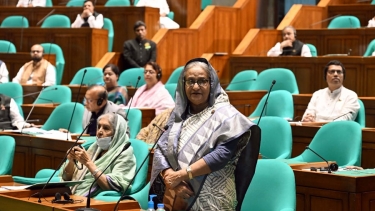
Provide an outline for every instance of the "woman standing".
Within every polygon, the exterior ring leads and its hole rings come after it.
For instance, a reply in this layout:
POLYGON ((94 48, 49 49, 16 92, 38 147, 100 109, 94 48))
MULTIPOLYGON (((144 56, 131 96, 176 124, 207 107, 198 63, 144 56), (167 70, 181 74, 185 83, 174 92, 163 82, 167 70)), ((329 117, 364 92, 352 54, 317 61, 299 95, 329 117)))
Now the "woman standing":
POLYGON ((105 82, 105 86, 107 90, 108 94, 108 100, 118 105, 122 104, 126 105, 128 98, 127 89, 118 85, 118 81, 120 72, 117 66, 113 64, 107 64, 103 69, 103 81, 105 82))

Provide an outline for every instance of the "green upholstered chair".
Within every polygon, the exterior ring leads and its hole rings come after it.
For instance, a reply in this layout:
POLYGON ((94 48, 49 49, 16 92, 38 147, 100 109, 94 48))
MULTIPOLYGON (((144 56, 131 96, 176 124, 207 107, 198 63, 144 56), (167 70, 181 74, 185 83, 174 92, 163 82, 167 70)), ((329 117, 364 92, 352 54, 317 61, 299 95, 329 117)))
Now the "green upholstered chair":
POLYGON ((52 7, 53 5, 53 4, 52 0, 46 0, 46 6, 44 7, 52 7))
POLYGON ((128 0, 108 0, 105 4, 104 6, 108 7, 121 6, 130 6, 130 1, 128 0))
POLYGON ((102 69, 95 67, 86 67, 81 69, 74 75, 74 76, 71 82, 70 81, 70 85, 80 85, 82 80, 83 75, 84 77, 83 82, 83 84, 87 85, 100 84, 104 84, 103 78, 103 74, 102 69), (84 71, 87 70, 85 76, 84 76, 84 71))
POLYGON ((3 94, 14 99, 14 100, 18 105, 22 105, 23 103, 23 90, 22 86, 18 83, 10 82, 6 83, 0 83, 0 94, 3 94))
POLYGON ((84 111, 84 106, 82 105, 83 104, 70 102, 71 103, 65 103, 61 104, 55 108, 45 123, 42 127, 42 129, 47 130, 57 130, 61 128, 69 129, 68 128, 69 124, 72 113, 74 106, 76 106, 69 130, 72 133, 81 133, 83 129, 82 126, 82 119, 84 111))
POLYGON ((114 29, 112 21, 108 18, 104 18, 104 22, 103 29, 107 29, 108 31, 108 52, 112 52, 113 47, 114 33, 114 29))
POLYGON ((299 91, 296 79, 294 74, 291 70, 283 68, 272 68, 264 70, 260 73, 259 74, 257 78, 254 90, 269 90, 272 82, 273 80, 277 80, 274 86, 273 87, 272 91, 279 90, 286 90, 290 92, 292 94, 299 94, 299 91))
POLYGON ((3 28, 27 28, 29 27, 29 23, 27 18, 23 16, 9 16, 3 20, 0 27, 3 28))
POLYGON ((179 79, 180 75, 184 68, 184 66, 179 66, 181 67, 176 68, 169 77, 166 83, 166 84, 175 83, 177 84, 179 79))
POLYGON ((363 128, 366 127, 366 122, 365 115, 366 117, 365 107, 363 103, 360 99, 358 99, 359 105, 360 103, 360 108, 359 110, 356 118, 355 121, 356 122, 363 128))
POLYGON ((207 6, 212 5, 212 0, 202 0, 201 3, 201 10, 204 10, 207 6))
MULTIPOLYGON (((339 166, 345 166, 350 165, 361 166, 362 136, 361 126, 357 122, 351 121, 334 121, 336 122, 331 122, 321 127, 318 131, 309 145, 309 147, 320 155, 324 158, 329 161, 336 161, 339 166)), ((307 148, 302 154, 296 157, 288 160, 292 162, 294 161, 303 162, 320 162, 323 160, 309 150, 307 148)))
POLYGON ((11 175, 12 173, 13 162, 14 158, 15 148, 15 140, 13 137, 9 136, 0 136, 0 146, 2 151, 0 154, 0 175, 11 175))
POLYGON ((53 85, 55 86, 50 86, 46 88, 40 93, 39 98, 34 101, 35 104, 55 103, 63 104, 64 103, 72 102, 71 97, 72 99, 72 95, 71 90, 69 87, 61 85, 53 85))
POLYGON ((144 68, 131 68, 123 71, 120 75, 118 82, 119 85, 124 86, 130 86, 135 87, 137 83, 139 75, 141 78, 138 83, 137 88, 145 84, 144 75, 144 68))
MULTIPOLYGON (((270 116, 265 116, 261 118, 259 125, 261 129, 261 142, 260 151, 261 155, 265 158, 278 159, 286 159, 291 157, 292 149, 292 134, 291 127, 288 121, 280 117, 270 116)), ((255 123, 259 123, 256 120, 255 123)))
POLYGON ((366 51, 363 56, 372 56, 372 54, 375 50, 375 39, 371 41, 368 46, 366 50, 366 51))
POLYGON ((41 26, 41 28, 71 28, 71 23, 69 17, 68 17, 64 15, 56 14, 57 15, 52 15, 46 18, 43 22, 41 26))
POLYGON ((262 211, 296 211, 296 190, 295 179, 293 171, 288 165, 280 161, 276 160, 272 160, 260 159, 257 164, 255 174, 245 196, 245 198, 242 204, 241 211, 247 211, 251 210, 262 211))
POLYGON ((177 83, 168 83, 170 84, 165 84, 165 88, 166 88, 173 99, 175 99, 175 95, 177 86, 177 83))
POLYGON ((329 24, 327 28, 330 29, 351 28, 361 28, 360 21, 357 17, 353 16, 340 16, 335 18, 329 23, 329 24))
MULTIPOLYGON (((271 91, 268 101, 263 113, 262 116, 277 116, 286 119, 293 119, 294 113, 294 107, 292 94, 290 92, 283 90, 281 90, 271 91)), ((255 110, 249 117, 252 118, 259 118, 261 114, 262 108, 264 107, 266 98, 267 98, 267 93, 261 100, 258 104, 255 110)))
POLYGON ((172 20, 174 20, 174 13, 175 12, 171 11, 167 14, 167 17, 171 19, 172 20))
POLYGON ((311 44, 306 44, 309 48, 312 56, 315 57, 317 57, 317 50, 315 46, 311 44))
MULTIPOLYGON (((134 198, 139 202, 142 209, 147 209, 147 203, 145 205, 145 200, 148 201, 148 195, 149 185, 146 185, 146 181, 148 169, 148 157, 143 165, 138 174, 133 181, 132 186, 128 189, 127 193, 127 197, 134 198)), ((131 145, 133 148, 134 154, 136 158, 136 169, 139 169, 143 161, 146 157, 149 151, 148 146, 145 142, 135 139, 130 139, 131 145)), ((114 191, 103 191, 93 198, 98 200, 105 201, 118 201, 122 193, 114 191)))
POLYGON ((142 111, 137 108, 130 108, 130 110, 128 114, 128 109, 125 109, 125 114, 127 114, 128 122, 128 126, 130 130, 130 137, 128 138, 135 138, 141 129, 142 123, 142 111))
POLYGON ((256 80, 258 75, 257 71, 253 70, 245 70, 240 72, 235 75, 226 89, 228 91, 247 90, 253 90, 255 85, 256 80))
MULTIPOLYGON (((60 46, 56 44, 50 43, 42 43, 41 46, 43 47, 45 55, 46 54, 55 54, 56 56, 56 84, 59 85, 60 85, 62 80, 64 69, 65 64, 65 60, 63 52, 60 46)), ((47 57, 48 59, 48 56, 47 57)))
POLYGON ((375 4, 375 0, 372 0, 371 4, 375 4))
POLYGON ((6 40, 0 40, 0 53, 15 53, 17 52, 16 49, 15 45, 11 42, 6 40))
POLYGON ((71 0, 67 2, 66 6, 69 7, 82 7, 84 3, 85 0, 71 0))

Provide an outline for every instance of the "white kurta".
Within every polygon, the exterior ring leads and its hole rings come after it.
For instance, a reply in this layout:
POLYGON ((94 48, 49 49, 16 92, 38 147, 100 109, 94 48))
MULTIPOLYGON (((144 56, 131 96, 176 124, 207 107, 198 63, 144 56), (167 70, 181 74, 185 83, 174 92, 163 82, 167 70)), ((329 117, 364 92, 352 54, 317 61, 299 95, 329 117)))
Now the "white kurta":
POLYGON ((16 103, 13 99, 11 99, 10 104, 10 116, 12 124, 12 126, 16 127, 20 130, 24 127, 30 127, 30 124, 25 122, 23 117, 20 114, 19 109, 16 103))
POLYGON ((17 7, 29 7, 27 6, 31 3, 33 6, 34 7, 45 7, 46 5, 46 0, 19 0, 17 4, 17 7))
MULTIPOLYGON (((136 6, 140 7, 143 6, 151 7, 155 8, 159 8, 160 12, 160 14, 169 14, 170 10, 168 4, 166 0, 139 0, 139 1, 136 6)), ((179 24, 178 24, 171 19, 167 17, 163 17, 161 16, 159 20, 160 22, 160 26, 161 28, 176 29, 180 27, 179 24)))
MULTIPOLYGON (((48 86, 55 85, 56 83, 56 71, 55 67, 51 64, 49 63, 47 67, 45 79, 45 82, 41 85, 44 86, 48 86)), ((15 78, 13 78, 12 82, 19 83, 20 83, 24 71, 24 67, 23 65, 17 74, 15 78)), ((29 79, 26 84, 32 84, 32 78, 33 74, 31 74, 29 79)))
MULTIPOLYGON (((282 55, 282 51, 280 47, 281 43, 279 41, 278 43, 268 51, 267 56, 271 57, 275 57, 280 56, 281 53, 282 55)), ((310 50, 308 46, 304 44, 301 51, 301 56, 304 57, 312 57, 310 50)))
POLYGON ((335 121, 346 120, 355 120, 360 107, 358 101, 358 97, 356 93, 342 86, 342 87, 332 92, 327 88, 316 91, 313 95, 310 101, 302 119, 308 114, 312 114, 315 118, 315 122, 335 121))
POLYGON ((9 82, 9 73, 7 69, 6 64, 3 62, 0 66, 0 83, 5 83, 9 82))
MULTIPOLYGON (((92 15, 89 17, 87 21, 91 29, 92 28, 96 28, 100 29, 103 28, 104 24, 104 18, 102 14, 99 14, 96 18, 92 15)), ((78 14, 75 20, 71 25, 71 28, 81 28, 82 24, 85 22, 83 18, 82 19, 81 14, 78 14)))

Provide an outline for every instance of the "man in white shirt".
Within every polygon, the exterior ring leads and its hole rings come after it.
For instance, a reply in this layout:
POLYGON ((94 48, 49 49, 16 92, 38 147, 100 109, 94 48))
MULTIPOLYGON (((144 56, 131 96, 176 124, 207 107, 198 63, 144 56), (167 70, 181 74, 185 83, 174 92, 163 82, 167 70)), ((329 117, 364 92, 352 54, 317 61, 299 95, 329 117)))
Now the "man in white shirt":
POLYGON ((282 31, 283 40, 280 44, 280 42, 276 43, 276 45, 268 51, 267 56, 271 57, 284 56, 295 56, 312 57, 309 47, 300 41, 296 39, 296 31, 294 27, 290 26, 286 26, 282 31))
POLYGON ((90 0, 86 0, 84 3, 83 7, 83 11, 82 14, 78 14, 75 21, 71 24, 71 28, 79 28, 84 27, 97 28, 99 29, 103 27, 104 25, 103 15, 98 13, 94 11, 94 6, 92 1, 90 0))
POLYGON ((170 10, 168 4, 166 0, 139 0, 139 1, 136 6, 140 7, 143 6, 151 7, 155 8, 159 8, 160 14, 160 26, 161 28, 176 29, 180 27, 178 23, 175 22, 167 16, 170 12, 170 10))
POLYGON ((7 69, 6 64, 2 61, 0 59, 0 83, 5 83, 9 82, 9 73, 7 69))
POLYGON ((32 61, 25 63, 21 68, 17 74, 15 78, 13 78, 12 82, 23 84, 21 85, 27 84, 47 86, 54 85, 56 84, 56 71, 54 66, 49 62, 43 58, 43 54, 44 50, 42 46, 38 44, 31 46, 31 57, 32 61))
POLYGON ((18 129, 22 129, 22 127, 30 127, 34 125, 27 123, 25 123, 24 119, 20 114, 18 107, 15 101, 11 98, 5 95, 1 94, 0 95, 0 130, 7 129, 13 129, 13 127, 17 127, 18 129))
POLYGON ((355 120, 360 107, 358 101, 358 97, 356 93, 348 89, 343 86, 343 81, 345 78, 345 69, 342 63, 336 60, 331 60, 326 66, 324 70, 324 77, 329 87, 319 90, 314 93, 302 118, 302 122, 325 122, 334 121, 351 120, 355 120))
POLYGON ((46 5, 46 0, 19 0, 16 6, 17 7, 45 7, 46 5))

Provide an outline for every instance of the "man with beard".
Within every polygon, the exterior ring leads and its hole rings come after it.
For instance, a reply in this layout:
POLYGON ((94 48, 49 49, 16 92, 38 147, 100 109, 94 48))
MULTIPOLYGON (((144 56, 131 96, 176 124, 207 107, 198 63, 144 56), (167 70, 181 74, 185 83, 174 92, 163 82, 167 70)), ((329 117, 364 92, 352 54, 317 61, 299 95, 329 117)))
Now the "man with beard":
POLYGON ((282 31, 283 40, 280 44, 280 42, 276 43, 276 45, 268 51, 267 56, 273 57, 282 56, 297 56, 310 57, 312 56, 309 47, 302 42, 296 39, 296 32, 295 28, 291 26, 286 26, 282 31))
POLYGON ((148 62, 156 62, 156 45, 153 41, 146 39, 147 32, 145 23, 141 21, 137 21, 134 26, 134 32, 137 38, 125 41, 123 54, 125 62, 125 69, 134 68, 144 67, 148 62))
POLYGON ((36 44, 31 47, 31 57, 32 61, 28 62, 21 67, 15 78, 13 78, 13 82, 24 84, 29 84, 47 86, 54 85, 56 82, 56 71, 54 66, 49 62, 43 58, 43 48, 40 44, 36 44))
POLYGON ((324 78, 328 84, 328 88, 321 89, 315 92, 314 93, 302 118, 302 122, 327 122, 332 121, 355 120, 360 107, 358 101, 358 97, 356 93, 348 89, 343 86, 343 81, 345 78, 345 69, 342 63, 336 60, 332 60, 325 66, 324 73, 324 78))

